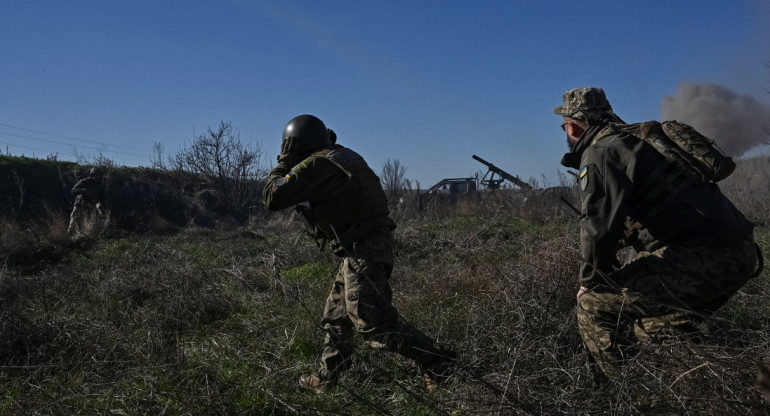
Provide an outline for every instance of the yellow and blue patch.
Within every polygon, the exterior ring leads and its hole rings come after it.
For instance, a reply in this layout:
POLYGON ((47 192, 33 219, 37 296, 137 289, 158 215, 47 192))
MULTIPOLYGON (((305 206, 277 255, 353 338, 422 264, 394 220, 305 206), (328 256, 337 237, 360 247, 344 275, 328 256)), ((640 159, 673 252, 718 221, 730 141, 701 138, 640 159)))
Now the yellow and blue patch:
POLYGON ((588 186, 588 168, 587 166, 583 168, 582 168, 578 176, 582 192, 586 190, 588 186))
POLYGON ((285 185, 288 181, 292 177, 294 176, 293 172, 289 172, 283 177, 281 177, 275 180, 274 184, 277 188, 278 187, 285 185))

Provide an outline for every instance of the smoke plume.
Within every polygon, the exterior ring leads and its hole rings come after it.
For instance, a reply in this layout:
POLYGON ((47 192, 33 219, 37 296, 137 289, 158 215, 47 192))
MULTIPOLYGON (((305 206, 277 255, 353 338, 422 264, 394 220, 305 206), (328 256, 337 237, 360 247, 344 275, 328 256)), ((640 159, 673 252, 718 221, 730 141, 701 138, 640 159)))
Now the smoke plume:
POLYGON ((770 109, 751 96, 737 94, 722 86, 714 84, 702 84, 682 83, 674 95, 664 97, 661 107, 661 115, 664 120, 677 120, 692 126, 704 135, 714 140, 728 156, 739 157, 752 148, 770 142, 770 109))

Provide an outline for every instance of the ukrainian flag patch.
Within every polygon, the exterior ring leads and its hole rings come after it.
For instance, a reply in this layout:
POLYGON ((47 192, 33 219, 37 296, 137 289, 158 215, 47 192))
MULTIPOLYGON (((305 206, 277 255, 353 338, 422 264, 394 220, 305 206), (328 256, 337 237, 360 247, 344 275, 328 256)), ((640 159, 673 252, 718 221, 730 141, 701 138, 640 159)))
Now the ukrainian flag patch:
POLYGON ((579 179, 580 185, 582 191, 586 190, 588 186, 588 168, 587 166, 583 168, 582 169, 578 175, 579 179))
POLYGON ((278 187, 285 185, 288 181, 290 179, 294 176, 294 172, 289 172, 283 177, 277 178, 274 183, 275 186, 278 187))

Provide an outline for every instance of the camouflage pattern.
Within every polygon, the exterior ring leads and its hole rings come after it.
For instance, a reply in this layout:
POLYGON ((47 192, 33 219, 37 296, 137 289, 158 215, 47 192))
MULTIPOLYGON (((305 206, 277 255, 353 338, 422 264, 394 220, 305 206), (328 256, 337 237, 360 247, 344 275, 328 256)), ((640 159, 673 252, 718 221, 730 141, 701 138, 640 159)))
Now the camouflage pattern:
POLYGON ((569 90, 563 96, 563 105, 554 107, 554 113, 567 117, 583 121, 590 125, 594 125, 603 122, 622 122, 622 120, 614 113, 610 104, 605 95, 603 89, 592 87, 582 87, 569 90))
POLYGON ((442 357, 442 353, 427 336, 403 320, 392 303, 392 292, 388 280, 393 267, 392 248, 392 231, 388 228, 381 228, 361 241, 354 244, 353 249, 342 261, 331 292, 327 300, 322 321, 327 334, 321 360, 322 369, 321 373, 333 378, 349 366, 354 351, 352 338, 355 332, 359 333, 370 347, 398 353, 415 361, 425 367, 430 367, 436 361, 442 357))
POLYGON ((387 200, 381 184, 380 180, 360 155, 351 149, 338 145, 334 145, 329 148, 314 153, 313 155, 331 161, 349 177, 345 185, 327 197, 310 201, 311 214, 322 230, 331 226, 335 229, 328 237, 342 240, 352 224, 359 224, 369 219, 388 216, 389 212, 387 200))
POLYGON ((83 233, 88 226, 86 224, 94 224, 96 221, 96 216, 105 217, 103 205, 101 202, 94 204, 78 195, 75 201, 70 217, 68 228, 68 234, 72 236, 76 236, 83 233))
POLYGON ((90 176, 77 182, 73 187, 71 192, 75 197, 68 227, 68 234, 74 236, 84 232, 84 223, 93 217, 95 213, 104 216, 104 209, 103 205, 104 195, 101 183, 101 176, 104 172, 99 168, 93 168, 90 176))
POLYGON ((344 254, 340 250, 342 246, 348 246, 360 236, 380 227, 395 228, 395 224, 388 216, 387 202, 379 180, 360 155, 351 150, 339 145, 332 145, 325 149, 315 152, 292 168, 284 167, 280 165, 272 170, 267 183, 263 190, 263 201, 267 209, 275 211, 291 207, 304 202, 309 202, 306 220, 314 225, 332 243, 331 247, 339 254, 344 254), (338 160, 336 155, 346 155, 345 160, 338 160))
POLYGON ((590 287, 595 284, 610 285, 603 276, 613 272, 618 249, 625 245, 632 245, 637 252, 654 251, 666 245, 697 247, 716 247, 734 245, 751 237, 753 225, 721 192, 715 183, 691 183, 683 190, 675 191, 661 175, 671 165, 661 154, 638 137, 616 129, 614 122, 590 127, 573 148, 562 160, 563 165, 579 171, 581 195, 581 267, 579 279, 582 286, 590 287), (632 235, 624 234, 631 218, 642 222, 632 235), (658 193, 670 199, 665 204, 661 198, 649 201, 648 196, 658 193))
POLYGON ((756 251, 752 236, 754 225, 725 197, 715 183, 681 182, 674 187, 667 173, 672 166, 670 161, 644 140, 623 128, 601 89, 595 88, 578 88, 565 93, 562 106, 554 108, 555 113, 589 122, 589 127, 562 160, 563 165, 578 170, 581 193, 580 240, 581 265, 578 279, 581 287, 590 291, 580 297, 577 311, 578 325, 585 347, 604 373, 614 375, 636 340, 661 340, 663 333, 688 332, 703 318, 721 306, 749 279, 757 264, 756 251), (632 246, 637 253, 633 260, 622 267, 617 263, 617 250, 624 246, 632 246), (630 223, 634 223, 632 234, 625 232, 630 223))
POLYGON ((324 150, 317 151, 291 168, 279 165, 271 171, 263 192, 263 201, 269 210, 281 210, 309 201, 313 220, 332 240, 332 249, 342 260, 324 311, 322 322, 326 332, 325 347, 321 359, 321 367, 315 374, 303 376, 300 382, 302 387, 318 392, 317 384, 334 379, 351 364, 351 358, 354 352, 353 336, 358 332, 369 346, 397 353, 414 360, 429 373, 441 374, 451 354, 436 347, 431 339, 405 321, 392 304, 392 291, 388 281, 393 267, 392 234, 395 224, 388 216, 387 206, 380 182, 362 158, 354 152, 335 144, 324 150), (346 207, 339 206, 343 201, 351 205, 346 207), (354 198, 370 200, 355 202, 354 198), (343 218, 339 213, 348 213, 343 218))
POLYGON ((651 342, 664 340, 666 335, 692 333, 699 322, 721 306, 742 286, 750 279, 757 263, 757 253, 753 240, 746 240, 736 245, 727 247, 689 247, 669 245, 652 252, 641 251, 625 266, 608 276, 606 280, 613 282, 613 286, 599 286, 580 297, 577 312, 578 327, 585 346, 601 370, 608 376, 616 375, 623 360, 630 353, 629 349, 637 341, 651 342))

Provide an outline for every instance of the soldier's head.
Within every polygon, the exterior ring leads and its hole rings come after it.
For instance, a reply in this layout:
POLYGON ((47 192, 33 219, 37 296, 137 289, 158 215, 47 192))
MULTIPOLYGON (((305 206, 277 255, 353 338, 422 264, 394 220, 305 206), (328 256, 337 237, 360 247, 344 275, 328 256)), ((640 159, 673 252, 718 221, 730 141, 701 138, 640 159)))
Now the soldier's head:
POLYGON ((584 121, 567 117, 563 117, 563 121, 561 125, 562 130, 566 133, 568 147, 571 151, 579 141, 582 136, 585 132, 590 126, 584 121))
POLYGON ((601 88, 589 87, 582 87, 569 90, 563 94, 563 105, 554 107, 554 113, 563 116, 561 127, 566 133, 568 144, 571 150, 586 130, 591 126, 615 122, 623 123, 623 120, 614 113, 610 104, 601 88))
POLYGON ((602 89, 594 87, 582 87, 569 90, 563 94, 563 105, 554 107, 554 113, 568 118, 582 121, 591 126, 613 122, 624 122, 614 112, 602 89))
MULTIPOLYGON (((304 155, 330 146, 333 144, 331 136, 331 132, 320 119, 312 115, 305 114, 293 118, 288 122, 283 131, 282 138, 282 143, 285 144, 289 139, 293 140, 297 154, 304 155)), ((336 142, 336 133, 334 137, 336 142)))

